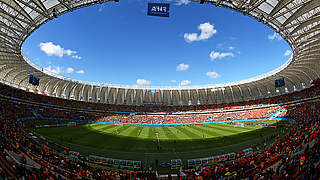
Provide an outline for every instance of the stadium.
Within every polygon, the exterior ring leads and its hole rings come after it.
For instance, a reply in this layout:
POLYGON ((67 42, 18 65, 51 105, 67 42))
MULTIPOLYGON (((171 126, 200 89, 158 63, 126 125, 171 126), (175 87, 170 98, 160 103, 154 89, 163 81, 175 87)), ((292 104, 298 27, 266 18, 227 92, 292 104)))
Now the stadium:
MULTIPOLYGON (((320 179, 320 129, 319 125, 320 61, 320 0, 193 0, 189 3, 202 4, 224 8, 249 17, 270 28, 284 39, 292 50, 292 55, 284 64, 270 72, 244 80, 215 85, 166 87, 162 86, 142 87, 83 81, 65 77, 54 73, 33 63, 21 49, 28 37, 44 24, 72 11, 97 4, 122 3, 117 0, 113 1, 95 0, 0 0, 1 33, 0 38, 0 101, 1 105, 0 114, 1 119, 0 132, 0 179, 165 179, 320 179)), ((161 12, 168 3, 159 4, 161 12)), ((166 16, 160 13, 155 16, 166 16)))

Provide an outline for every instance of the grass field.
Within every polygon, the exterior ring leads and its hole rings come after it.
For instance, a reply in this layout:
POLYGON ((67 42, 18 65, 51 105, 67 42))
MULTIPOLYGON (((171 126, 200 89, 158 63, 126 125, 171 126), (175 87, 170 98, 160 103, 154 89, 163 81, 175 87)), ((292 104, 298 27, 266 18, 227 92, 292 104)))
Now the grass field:
MULTIPOLYGON (((135 160, 140 160, 144 163, 148 164, 152 164, 156 158, 160 162, 170 161, 172 159, 180 159, 185 160, 195 158, 199 158, 232 152, 237 152, 248 147, 253 144, 263 141, 264 138, 279 130, 276 128, 263 128, 259 126, 252 127, 250 126, 243 127, 224 124, 202 125, 183 127, 178 126, 174 127, 148 127, 122 126, 99 124, 86 124, 77 126, 65 127, 42 128, 37 130, 38 133, 61 144, 68 146, 72 150, 87 154, 95 155, 112 158, 135 160)), ((271 124, 276 123, 276 121, 268 121, 264 124, 271 124)))

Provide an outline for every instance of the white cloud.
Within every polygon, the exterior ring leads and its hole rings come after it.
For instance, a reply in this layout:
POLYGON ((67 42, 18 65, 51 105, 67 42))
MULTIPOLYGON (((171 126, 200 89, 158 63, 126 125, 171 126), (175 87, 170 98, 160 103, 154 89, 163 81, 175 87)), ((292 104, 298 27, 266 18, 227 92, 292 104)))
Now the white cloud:
POLYGON ((184 80, 180 82, 179 85, 182 86, 188 85, 191 84, 191 81, 187 80, 184 80))
POLYGON ((227 52, 218 52, 212 51, 209 56, 210 56, 211 61, 212 60, 219 59, 229 56, 233 57, 235 55, 233 53, 229 52, 225 53, 227 52))
POLYGON ((73 51, 69 49, 62 51, 65 52, 63 53, 69 56, 71 56, 71 55, 76 53, 76 51, 73 51))
POLYGON ((65 55, 71 56, 71 55, 76 53, 77 52, 69 49, 65 49, 60 46, 61 45, 56 45, 51 42, 47 42, 45 43, 40 43, 40 50, 44 52, 49 56, 57 56, 61 58, 62 58, 64 54, 65 55))
POLYGON ((220 77, 220 75, 216 72, 206 72, 206 75, 210 77, 215 79, 216 78, 220 77))
POLYGON ((144 79, 137 79, 137 80, 136 84, 139 85, 143 86, 144 85, 150 85, 151 83, 151 81, 148 81, 144 79))
POLYGON ((173 5, 186 5, 190 3, 190 0, 176 0, 176 3, 173 5))
POLYGON ((290 50, 286 50, 284 54, 284 56, 289 56, 292 52, 290 50))
POLYGON ((72 58, 80 60, 82 59, 82 57, 77 55, 73 55, 72 58))
POLYGON ((213 28, 215 27, 209 23, 211 22, 207 22, 202 24, 201 23, 198 27, 198 30, 201 30, 200 35, 199 35, 196 33, 185 33, 184 36, 185 41, 190 43, 194 41, 197 41, 206 40, 210 38, 215 34, 217 33, 217 30, 213 28))
POLYGON ((75 72, 78 74, 84 74, 85 73, 84 70, 79 70, 75 72))
POLYGON ((190 64, 182 64, 184 63, 180 64, 176 67, 176 71, 184 71, 188 70, 190 66, 188 65, 190 64))
POLYGON ((184 38, 187 42, 191 42, 190 43, 194 41, 199 41, 197 33, 186 33, 184 34, 184 38))
POLYGON ((278 39, 276 40, 281 40, 282 38, 278 33, 274 32, 274 34, 270 35, 268 35, 268 39, 271 40, 278 39))
POLYGON ((79 74, 84 74, 84 71, 82 70, 75 71, 75 69, 71 67, 66 68, 66 69, 62 67, 58 66, 53 66, 49 65, 48 67, 44 68, 45 69, 56 74, 61 74, 65 73, 70 74, 75 72, 79 74))
POLYGON ((58 66, 54 67, 54 68, 50 65, 47 67, 43 69, 45 69, 56 74, 62 73, 62 68, 58 66))
POLYGON ((51 42, 47 42, 49 43, 40 43, 40 49, 44 52, 49 56, 55 55, 61 57, 62 57, 64 53, 63 54, 63 49, 62 47, 58 45, 55 45, 51 42))
POLYGON ((69 74, 74 72, 74 69, 70 67, 66 69, 66 73, 68 73, 69 74))
POLYGON ((236 48, 232 46, 229 46, 228 49, 230 50, 234 50, 236 48))
POLYGON ((178 81, 174 80, 169 81, 172 83, 176 83, 178 81))

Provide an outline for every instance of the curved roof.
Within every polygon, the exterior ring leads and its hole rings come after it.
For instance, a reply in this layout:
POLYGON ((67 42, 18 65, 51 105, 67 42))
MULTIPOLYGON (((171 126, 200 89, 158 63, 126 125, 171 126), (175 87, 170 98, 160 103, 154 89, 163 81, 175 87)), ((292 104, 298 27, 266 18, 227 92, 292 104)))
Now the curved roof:
POLYGON ((301 90, 309 87, 312 80, 319 78, 320 46, 320 0, 191 0, 200 3, 205 3, 230 9, 251 17, 273 29, 283 37, 292 48, 293 54, 285 64, 271 72, 252 78, 241 81, 223 84, 192 87, 133 87, 81 81, 63 77, 52 73, 33 64, 23 53, 21 49, 23 43, 28 36, 43 24, 65 13, 84 7, 108 2, 110 0, 0 0, 0 77, 2 82, 17 88, 26 89, 51 96, 75 100, 113 104, 141 105, 147 102, 166 105, 190 105, 224 103, 269 97, 301 90), (30 85, 28 81, 28 74, 32 74, 40 78, 40 83, 38 87, 30 85), (284 76, 286 83, 285 87, 274 88, 274 80, 284 76), (150 93, 150 89, 160 90, 155 93, 150 93))

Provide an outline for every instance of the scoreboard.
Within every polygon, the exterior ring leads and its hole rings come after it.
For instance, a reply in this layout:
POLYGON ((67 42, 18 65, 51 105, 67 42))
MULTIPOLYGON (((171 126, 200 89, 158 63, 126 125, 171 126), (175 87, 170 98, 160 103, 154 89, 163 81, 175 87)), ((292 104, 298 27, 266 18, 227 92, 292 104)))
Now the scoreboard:
POLYGON ((169 17, 169 11, 170 5, 169 3, 159 2, 148 2, 148 8, 147 15, 152 16, 169 17))
POLYGON ((280 87, 285 86, 285 81, 283 77, 280 78, 275 80, 275 86, 276 88, 280 87))

